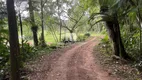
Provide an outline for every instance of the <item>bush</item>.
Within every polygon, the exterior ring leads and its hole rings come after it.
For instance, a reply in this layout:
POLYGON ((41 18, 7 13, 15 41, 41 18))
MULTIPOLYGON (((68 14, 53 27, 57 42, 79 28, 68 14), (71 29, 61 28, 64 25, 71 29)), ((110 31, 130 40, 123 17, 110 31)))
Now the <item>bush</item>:
POLYGON ((68 37, 66 38, 65 36, 62 40, 63 43, 70 42, 71 42, 70 38, 68 37))
POLYGON ((77 39, 77 41, 85 41, 87 37, 82 35, 79 35, 77 39))
POLYGON ((90 33, 85 33, 84 36, 89 37, 91 36, 90 33))
POLYGON ((1 27, 0 28, 0 80, 4 78, 5 75, 9 73, 9 66, 10 68, 9 59, 9 55, 10 55, 8 41, 8 30, 6 30, 1 27))
POLYGON ((110 37, 106 36, 101 40, 101 43, 105 44, 109 44, 110 43, 109 38, 110 37))
POLYGON ((58 47, 58 45, 56 44, 51 44, 49 47, 49 49, 57 49, 58 47))
POLYGON ((99 44, 104 52, 105 53, 113 54, 112 53, 111 43, 108 36, 106 35, 105 37, 101 39, 101 43, 99 44))
POLYGON ((9 51, 8 47, 5 46, 7 45, 0 44, 0 80, 6 75, 9 73, 9 69, 10 65, 9 60, 9 51))
POLYGON ((85 33, 84 35, 80 35, 77 37, 77 41, 84 41, 89 37, 91 36, 90 33, 85 33))
POLYGON ((139 48, 140 46, 139 47, 140 41, 139 43, 140 39, 140 36, 139 38, 140 34, 139 31, 135 30, 134 29, 131 33, 125 32, 123 30, 122 37, 124 45, 125 48, 127 53, 133 58, 136 60, 139 60, 141 57, 141 53, 139 48))
POLYGON ((24 61, 25 62, 31 59, 37 55, 39 54, 36 53, 37 49, 29 45, 31 44, 27 43, 27 41, 24 41, 23 45, 23 49, 21 45, 20 47, 20 50, 21 52, 19 57, 21 61, 20 64, 21 69, 24 65, 24 61))

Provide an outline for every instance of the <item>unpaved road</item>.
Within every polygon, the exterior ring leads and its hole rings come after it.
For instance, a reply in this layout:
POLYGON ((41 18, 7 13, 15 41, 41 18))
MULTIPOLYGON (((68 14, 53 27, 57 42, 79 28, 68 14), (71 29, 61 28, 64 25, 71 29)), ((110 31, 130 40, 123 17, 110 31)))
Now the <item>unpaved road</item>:
POLYGON ((93 49, 98 43, 98 41, 95 37, 94 39, 88 40, 88 41, 83 43, 77 44, 72 45, 70 48, 65 48, 65 49, 53 52, 50 56, 43 56, 40 61, 41 62, 36 62, 36 64, 32 65, 30 65, 30 67, 32 66, 32 72, 28 75, 28 79, 31 80, 117 80, 117 78, 115 77, 113 77, 107 72, 100 67, 102 66, 98 64, 96 59, 93 54, 93 49))

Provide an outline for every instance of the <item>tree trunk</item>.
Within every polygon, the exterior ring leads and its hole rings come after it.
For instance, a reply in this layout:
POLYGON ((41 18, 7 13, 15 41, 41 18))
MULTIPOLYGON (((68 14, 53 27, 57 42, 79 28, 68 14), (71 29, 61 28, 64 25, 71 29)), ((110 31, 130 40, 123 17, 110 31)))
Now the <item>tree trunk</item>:
POLYGON ((51 23, 51 27, 49 27, 51 31, 52 35, 53 33, 54 38, 56 41, 57 42, 58 42, 58 38, 56 34, 56 32, 53 25, 51 23))
POLYGON ((58 14, 60 25, 59 24, 60 30, 60 34, 59 39, 61 43, 62 35, 62 22, 61 21, 59 9, 60 9, 59 6, 59 4, 60 0, 57 0, 58 12, 58 14))
POLYGON ((114 22, 106 22, 107 27, 106 25, 109 35, 109 36, 113 43, 113 52, 116 56, 120 56, 119 51, 119 43, 117 39, 118 39, 118 36, 117 36, 115 31, 114 28, 115 27, 113 23, 114 22))
POLYGON ((41 37, 41 46, 44 47, 46 46, 44 35, 44 25, 43 12, 43 8, 44 4, 43 6, 43 0, 41 0, 41 26, 42 30, 41 37))
POLYGON ((125 59, 130 59, 130 58, 126 52, 124 46, 122 42, 120 31, 119 24, 117 20, 114 21, 116 22, 106 22, 108 31, 110 36, 110 40, 111 39, 113 43, 113 47, 114 51, 113 49, 115 55, 118 56, 120 56, 124 58, 125 59))
POLYGON ((37 33, 38 27, 36 26, 35 26, 31 27, 31 28, 33 35, 34 45, 37 46, 38 46, 38 40, 37 33))
POLYGON ((32 27, 31 28, 33 35, 33 41, 35 46, 38 46, 38 41, 37 32, 38 28, 35 23, 34 16, 33 8, 32 3, 32 2, 33 1, 29 0, 29 10, 31 22, 32 27))
POLYGON ((116 20, 115 26, 116 28, 116 32, 118 37, 117 41, 118 39, 120 49, 121 55, 124 59, 130 59, 130 56, 126 53, 122 40, 120 31, 120 27, 118 21, 116 20))
POLYGON ((23 27, 22 23, 21 14, 19 10, 19 16, 20 28, 21 35, 21 39, 22 51, 23 49, 23 41, 24 43, 23 36, 23 27))
POLYGON ((62 35, 62 28, 61 19, 60 21, 60 41, 61 43, 62 35))
MULTIPOLYGON (((124 46, 122 42, 120 31, 120 28, 118 20, 117 13, 113 14, 110 16, 114 17, 112 21, 106 21, 106 25, 108 26, 106 26, 109 34, 110 36, 111 41, 112 39, 113 44, 114 54, 117 56, 121 56, 125 59, 126 59, 130 58, 126 52, 124 46), (121 55, 120 53, 121 51, 121 55)), ((106 14, 104 13, 108 12, 108 7, 106 6, 101 6, 100 8, 100 12, 106 14)))
POLYGON ((73 37, 74 39, 73 35, 73 31, 71 29, 70 33, 71 37, 71 42, 74 42, 74 40, 73 37))
POLYGON ((7 4, 8 18, 9 33, 10 38, 9 36, 10 42, 10 62, 11 68, 10 66, 11 71, 10 76, 10 80, 20 80, 19 69, 19 58, 18 57, 20 53, 19 45, 18 34, 17 25, 16 18, 16 14, 14 8, 14 1, 12 0, 7 0, 7 4))

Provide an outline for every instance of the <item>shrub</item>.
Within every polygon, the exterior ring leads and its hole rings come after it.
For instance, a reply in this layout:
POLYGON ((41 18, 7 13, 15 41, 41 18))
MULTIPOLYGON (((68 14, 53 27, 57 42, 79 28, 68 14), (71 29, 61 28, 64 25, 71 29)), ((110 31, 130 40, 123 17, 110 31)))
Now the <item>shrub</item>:
POLYGON ((102 49, 104 52, 105 53, 113 54, 112 53, 111 43, 108 36, 106 35, 105 37, 101 39, 101 41, 100 45, 102 49))
POLYGON ((86 37, 82 35, 79 35, 77 39, 77 41, 85 41, 85 39, 86 37))
POLYGON ((105 44, 109 44, 110 43, 109 38, 110 37, 106 36, 101 40, 101 43, 105 44))
POLYGON ((124 45, 125 48, 127 52, 130 56, 136 60, 139 60, 141 57, 141 53, 139 49, 140 45, 139 47, 140 41, 139 43, 140 39, 140 36, 139 38, 140 34, 139 31, 135 30, 134 29, 131 33, 125 32, 123 30, 122 37, 124 45))
POLYGON ((91 36, 90 33, 85 33, 84 36, 89 37, 91 36))
POLYGON ((10 55, 8 41, 8 30, 6 30, 1 27, 0 28, 0 80, 3 79, 6 74, 8 74, 9 70, 9 65, 10 67, 9 60, 9 55, 10 55))
POLYGON ((20 50, 21 52, 19 57, 21 61, 20 64, 21 67, 25 66, 23 65, 24 63, 25 62, 31 59, 37 55, 39 54, 36 53, 37 49, 31 46, 30 45, 27 41, 24 41, 23 45, 23 49, 21 45, 20 47, 20 50))

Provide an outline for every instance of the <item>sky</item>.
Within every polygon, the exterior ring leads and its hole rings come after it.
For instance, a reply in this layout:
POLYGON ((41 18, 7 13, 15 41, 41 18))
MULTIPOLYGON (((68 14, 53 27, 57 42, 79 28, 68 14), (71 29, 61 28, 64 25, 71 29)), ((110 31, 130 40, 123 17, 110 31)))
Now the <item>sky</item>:
MULTIPOLYGON (((22 11, 21 15, 22 13, 22 17, 29 17, 29 12, 24 10, 28 7, 28 3, 29 2, 25 1, 23 2, 22 2, 20 7, 17 7, 16 5, 16 9, 20 8, 19 9, 22 11)), ((67 13, 66 14, 67 11, 70 7, 68 5, 68 8, 66 4, 63 4, 62 8, 66 11, 66 12, 63 12, 60 17, 61 17, 62 20, 68 20, 68 18, 66 17, 63 16, 67 16, 67 13)), ((58 16, 57 12, 55 15, 54 13, 54 16, 58 16)), ((53 0, 54 3, 56 0, 53 0)), ((56 8, 56 10, 57 10, 57 9, 56 8)))
POLYGON ((28 6, 28 2, 24 1, 26 2, 22 2, 19 8, 18 6, 15 8, 20 9, 21 15, 23 17, 29 17, 29 13, 26 9, 28 6))
MULTIPOLYGON (((18 11, 16 10, 21 9, 22 13, 22 17, 28 17, 29 16, 29 12, 27 11, 23 11, 25 10, 27 6, 27 2, 26 1, 28 0, 15 0, 15 2, 18 1, 25 1, 23 2, 22 3, 20 7, 17 7, 20 5, 15 5, 15 10, 18 11)), ((6 5, 6 0, 0 0, 1 1, 5 2, 6 5)))
MULTIPOLYGON (((15 9, 18 13, 19 11, 17 10, 21 10, 21 16, 24 17, 29 17, 29 11, 25 10, 28 6, 28 4, 27 0, 15 0, 15 2, 20 1, 25 1, 21 3, 20 7, 18 7, 20 6, 15 4, 15 9)), ((67 15, 67 11, 70 7, 66 5, 68 4, 63 4, 62 7, 63 8, 65 12, 62 13, 60 17, 61 17, 62 20, 68 20, 67 15), (67 17, 64 17, 65 16, 67 17)), ((58 16, 57 12, 55 15, 54 13, 54 16, 58 16)), ((7 2, 6 1, 6 0, 2 0, 3 1, 7 2)), ((52 0, 54 2, 57 0, 52 0)), ((1 1, 1 0, 0 0, 0 1, 1 1)))

